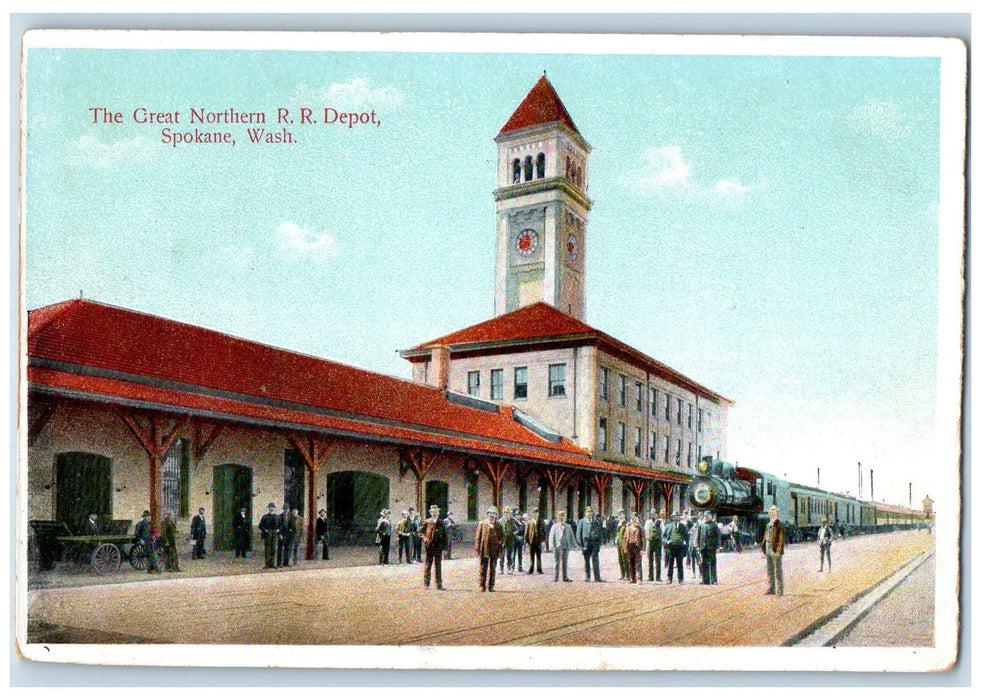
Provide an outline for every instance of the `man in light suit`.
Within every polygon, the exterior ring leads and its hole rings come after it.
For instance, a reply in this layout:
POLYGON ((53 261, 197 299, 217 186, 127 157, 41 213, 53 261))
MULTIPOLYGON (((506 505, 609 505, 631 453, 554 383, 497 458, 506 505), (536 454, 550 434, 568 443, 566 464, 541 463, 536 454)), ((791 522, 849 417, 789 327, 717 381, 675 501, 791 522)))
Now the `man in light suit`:
POLYGON ((593 573, 593 577, 596 582, 604 582, 600 575, 599 552, 604 536, 604 529, 602 523, 593 517, 593 511, 591 507, 586 507, 584 517, 578 523, 576 531, 576 538, 578 545, 582 550, 585 562, 585 580, 589 581, 591 568, 593 573))
POLYGON ((565 511, 560 510, 548 533, 547 539, 550 549, 554 552, 555 562, 555 568, 554 581, 558 582, 561 565, 562 581, 567 582, 572 582, 568 575, 568 561, 569 551, 577 547, 572 525, 566 523, 566 515, 565 511))
POLYGON ((527 573, 529 575, 534 573, 537 560, 537 573, 542 574, 542 543, 546 539, 544 527, 539 515, 538 509, 534 509, 531 517, 525 524, 525 529, 524 538, 529 547, 529 569, 527 573))
POLYGON ((475 552, 479 560, 479 583, 481 591, 493 591, 495 582, 497 560, 501 554, 503 546, 504 534, 501 524, 497 522, 498 514, 497 508, 492 506, 487 510, 487 519, 480 522, 477 528, 475 540, 475 552))

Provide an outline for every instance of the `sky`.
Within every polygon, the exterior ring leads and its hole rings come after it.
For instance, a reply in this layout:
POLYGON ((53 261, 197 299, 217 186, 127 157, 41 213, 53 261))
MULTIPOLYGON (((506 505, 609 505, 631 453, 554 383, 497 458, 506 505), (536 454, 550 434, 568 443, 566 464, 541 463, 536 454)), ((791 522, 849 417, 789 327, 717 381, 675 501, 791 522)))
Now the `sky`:
POLYGON ((956 465, 938 464, 936 443, 940 166, 940 61, 935 58, 597 54, 585 53, 482 53, 231 50, 30 49, 26 70, 25 305, 28 310, 80 296, 409 379, 410 368, 397 351, 494 316, 496 134, 544 70, 593 152, 590 158, 585 321, 736 402, 729 414, 728 455, 730 461, 810 484, 857 494, 857 464, 863 464, 865 498, 873 469, 876 499, 902 504, 935 494, 956 465), (245 126, 189 125, 190 109, 297 112, 301 106, 375 112, 378 123, 350 128, 338 124, 292 125, 293 144, 249 145, 245 126), (236 146, 163 144, 162 128, 194 129, 231 131, 236 146), (179 125, 135 123, 136 109, 181 113, 179 125), (92 107, 122 114, 120 125, 94 119, 92 107))

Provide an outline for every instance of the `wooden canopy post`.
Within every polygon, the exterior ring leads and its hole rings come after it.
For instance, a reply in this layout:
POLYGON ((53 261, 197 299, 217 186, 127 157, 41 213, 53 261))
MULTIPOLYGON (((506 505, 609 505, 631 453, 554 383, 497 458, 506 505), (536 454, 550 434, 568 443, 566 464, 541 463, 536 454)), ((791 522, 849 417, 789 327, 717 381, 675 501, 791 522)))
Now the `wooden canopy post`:
POLYGON ((604 508, 604 497, 605 491, 610 481, 612 474, 592 473, 590 476, 590 484, 597 490, 598 498, 597 504, 598 510, 597 516, 605 513, 604 508))
POLYGON ((60 402, 56 399, 43 399, 35 402, 39 408, 38 412, 30 422, 28 428, 28 434, 29 444, 33 444, 57 410, 60 402))
POLYGON ((572 473, 567 471, 556 468, 543 468, 542 473, 548 483, 550 490, 550 497, 551 507, 550 520, 556 519, 556 493, 568 480, 572 473))
POLYGON ((400 448, 398 452, 400 457, 400 475, 404 475, 406 471, 412 471, 416 479, 415 491, 416 495, 415 504, 416 512, 423 514, 422 493, 422 485, 426 476, 432 469, 442 452, 438 450, 434 450, 423 448, 400 448))
POLYGON ((302 457, 306 469, 307 493, 307 509, 306 548, 305 559, 310 560, 314 558, 315 549, 314 526, 314 517, 316 509, 316 478, 319 470, 334 449, 337 442, 333 439, 313 434, 292 433, 288 433, 289 440, 302 457))
POLYGON ((186 416, 175 419, 169 430, 164 429, 164 418, 155 414, 147 414, 145 418, 146 426, 141 424, 140 413, 116 411, 116 415, 126 425, 147 454, 149 461, 149 509, 151 513, 151 523, 156 529, 160 523, 160 476, 163 460, 178 434, 190 418, 186 416))
POLYGON ((630 478, 628 485, 635 499, 634 508, 634 512, 639 515, 640 513, 640 504, 641 496, 648 480, 640 477, 630 478))
POLYGON ((662 482, 661 487, 665 503, 665 513, 669 518, 672 514, 672 508, 670 505, 672 496, 676 485, 672 482, 662 482))
POLYGON ((511 463, 503 459, 486 457, 478 460, 481 468, 487 474, 492 486, 493 501, 498 510, 502 510, 501 494, 502 488, 507 479, 512 469, 511 463))

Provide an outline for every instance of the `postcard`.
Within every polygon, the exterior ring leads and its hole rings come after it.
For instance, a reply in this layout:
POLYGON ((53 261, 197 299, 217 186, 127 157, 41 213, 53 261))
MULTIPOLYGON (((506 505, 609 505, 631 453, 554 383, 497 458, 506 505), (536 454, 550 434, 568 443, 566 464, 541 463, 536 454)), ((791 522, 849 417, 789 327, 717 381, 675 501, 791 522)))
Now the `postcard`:
POLYGON ((23 35, 20 114, 20 317, 16 630, 19 654, 36 662, 118 665, 399 669, 945 671, 958 661, 966 63, 964 43, 950 39, 531 34, 93 31, 37 30, 23 35))

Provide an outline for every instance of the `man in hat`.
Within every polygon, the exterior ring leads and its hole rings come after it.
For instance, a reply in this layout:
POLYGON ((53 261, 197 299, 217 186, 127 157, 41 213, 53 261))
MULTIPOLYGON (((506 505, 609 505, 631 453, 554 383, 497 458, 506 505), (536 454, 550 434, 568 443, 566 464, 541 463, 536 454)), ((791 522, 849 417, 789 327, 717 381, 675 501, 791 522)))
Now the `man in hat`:
POLYGON ((179 566, 177 550, 177 537, 175 517, 173 511, 168 510, 161 525, 161 548, 164 558, 165 571, 180 571, 179 566))
POLYGON ((645 544, 644 533, 637 515, 633 513, 621 536, 626 559, 626 566, 630 583, 638 583, 638 569, 641 573, 640 581, 642 580, 641 553, 645 544))
POLYGON ((281 513, 277 516, 279 525, 278 537, 276 551, 276 564, 277 568, 285 566, 289 567, 289 548, 291 547, 293 534, 290 528, 290 508, 289 504, 284 503, 281 513))
POLYGON ((524 538, 529 547, 529 569, 527 575, 534 574, 537 560, 537 573, 542 575, 542 545, 545 540, 545 532, 543 524, 539 516, 539 511, 537 508, 532 510, 532 515, 525 524, 524 538))
POLYGON ((585 580, 590 581, 590 572, 592 569, 594 582, 603 582, 600 572, 599 551, 604 538, 604 529, 602 523, 594 518, 593 509, 587 506, 583 518, 579 520, 576 530, 577 545, 582 549, 585 563, 585 580))
POLYGON ((655 510, 651 509, 649 516, 644 525, 645 537, 647 544, 648 568, 648 580, 661 582, 662 553, 663 513, 659 517, 655 510))
POLYGON ((414 508, 410 507, 408 511, 408 531, 410 551, 408 562, 421 561, 420 543, 419 532, 420 519, 414 508))
POLYGON ((448 512, 444 520, 444 524, 446 528, 446 559, 452 559, 452 548, 453 540, 456 529, 456 524, 452 514, 448 512))
POLYGON ((833 537, 833 531, 831 527, 828 523, 827 517, 823 517, 821 521, 822 525, 818 532, 818 538, 820 549, 821 564, 819 571, 823 571, 825 558, 827 556, 828 570, 830 573, 831 567, 831 548, 833 537))
POLYGON ((499 523, 502 528, 504 536, 501 552, 499 556, 500 572, 503 575, 505 571, 505 560, 507 564, 507 570, 509 574, 513 573, 514 563, 514 552, 513 548, 516 523, 512 517, 510 507, 504 507, 499 523))
POLYGON ((235 515, 233 519, 233 532, 235 548, 234 558, 246 557, 250 546, 251 529, 248 514, 248 509, 243 507, 235 515))
POLYGON ((682 522, 679 514, 674 512, 663 533, 663 540, 667 562, 667 583, 672 584, 676 569, 679 584, 683 584, 684 576, 684 560, 687 548, 688 532, 686 525, 682 522))
POLYGON ((563 583, 572 581, 568 576, 568 559, 569 551, 577 546, 573 525, 566 523, 566 513, 563 509, 556 513, 556 518, 548 532, 547 539, 550 543, 549 546, 554 555, 555 560, 554 581, 559 581, 560 565, 563 583))
POLYGON ((260 519, 259 526, 259 530, 263 538, 264 542, 265 568, 278 568, 276 557, 279 538, 280 521, 275 512, 275 504, 271 502, 268 506, 268 512, 260 519))
POLYGON ((134 543, 144 549, 147 561, 147 573, 160 573, 156 557, 154 539, 152 533, 152 525, 150 519, 151 514, 149 510, 144 510, 141 519, 137 524, 134 531, 134 543))
POLYGON ((698 532, 698 544, 701 562, 701 571, 702 585, 717 584, 717 553, 720 543, 720 531, 718 525, 715 521, 713 513, 707 511, 704 515, 704 521, 700 526, 698 532))
POLYGON ((205 546, 207 531, 205 517, 205 508, 200 507, 197 515, 192 518, 190 534, 195 543, 192 552, 192 559, 204 559, 206 553, 205 546))
POLYGON ((379 565, 385 565, 389 564, 389 557, 391 534, 392 528, 388 510, 382 509, 375 528, 376 536, 375 542, 379 547, 379 565))
POLYGON ((298 509, 294 507, 290 513, 290 528, 292 531, 292 538, 291 545, 287 553, 287 562, 292 562, 292 566, 296 567, 298 562, 300 545, 303 539, 305 523, 303 516, 300 514, 298 509))
POLYGON ((424 544, 425 553, 424 586, 429 589, 431 578, 431 570, 435 567, 436 588, 443 591, 441 568, 442 553, 446 545, 446 527, 444 522, 439 516, 440 510, 438 505, 432 504, 429 509, 430 517, 421 523, 421 533, 424 544))
POLYGON ((322 549, 322 558, 325 562, 330 559, 329 554, 329 523, 327 517, 327 513, 325 509, 321 509, 318 513, 318 517, 315 524, 315 537, 317 542, 321 543, 322 549))
POLYGON ((401 513, 401 518, 395 526, 395 530, 397 539, 398 561, 399 565, 403 563, 403 554, 405 559, 405 563, 411 563, 411 548, 409 527, 410 529, 410 523, 408 511, 404 510, 401 513))
POLYGON ((778 517, 778 508, 774 505, 769 508, 769 516, 770 520, 766 527, 761 548, 767 559, 767 568, 769 588, 765 594, 783 596, 783 591, 782 557, 784 552, 784 541, 785 529, 778 517))
POLYGON ((97 535, 101 534, 97 514, 93 513, 88 516, 85 525, 85 535, 97 535))
POLYGON ((497 561, 502 550, 504 535, 502 526, 497 522, 498 512, 496 507, 492 506, 487 510, 487 518, 478 524, 475 540, 475 552, 479 560, 479 585, 481 591, 494 591, 497 561))

